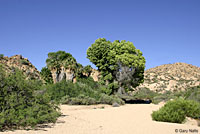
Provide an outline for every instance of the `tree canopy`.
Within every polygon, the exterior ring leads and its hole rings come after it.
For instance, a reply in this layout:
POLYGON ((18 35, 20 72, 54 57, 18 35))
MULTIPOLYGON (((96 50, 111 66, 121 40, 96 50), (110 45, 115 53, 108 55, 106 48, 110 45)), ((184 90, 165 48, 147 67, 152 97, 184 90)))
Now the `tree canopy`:
POLYGON ((136 49, 132 42, 127 41, 123 40, 122 41, 116 40, 114 42, 108 41, 104 38, 99 38, 88 49, 87 52, 87 57, 91 62, 97 66, 102 76, 102 81, 103 81, 108 84, 108 86, 110 89, 110 93, 112 93, 116 92, 116 90, 121 93, 121 90, 125 91, 126 90, 128 91, 142 83, 144 78, 145 60, 142 53, 139 49, 136 49))
POLYGON ((64 51, 59 51, 57 52, 52 52, 48 53, 48 57, 46 61, 47 65, 48 68, 51 69, 60 69, 61 66, 62 68, 62 66, 68 69, 68 68, 73 69, 75 69, 77 63, 75 58, 69 53, 67 53, 64 51))
MULTIPOLYGON (((43 68, 41 71, 41 75, 43 79, 44 79, 46 83, 52 83, 52 78, 58 82, 64 79, 66 79, 66 72, 64 71, 66 69, 70 69, 72 77, 69 77, 73 79, 74 78, 89 77, 92 71, 92 67, 89 65, 88 65, 84 67, 79 63, 77 63, 76 59, 69 53, 64 52, 66 51, 58 51, 56 52, 52 52, 48 53, 48 57, 46 60, 47 68, 43 68), (52 70, 56 70, 55 71, 54 77, 51 73, 52 70), (62 69, 64 68, 64 70, 62 69)), ((71 80, 71 79, 67 79, 67 80, 71 80)))

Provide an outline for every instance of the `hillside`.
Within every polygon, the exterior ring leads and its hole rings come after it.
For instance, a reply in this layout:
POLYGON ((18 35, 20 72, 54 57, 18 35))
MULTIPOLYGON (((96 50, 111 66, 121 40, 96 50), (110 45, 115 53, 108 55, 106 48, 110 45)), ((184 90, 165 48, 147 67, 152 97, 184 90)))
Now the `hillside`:
MULTIPOLYGON (((170 91, 182 91, 190 87, 192 87, 200 85, 200 69, 199 67, 184 63, 176 63, 172 64, 166 64, 149 69, 145 71, 144 76, 144 83, 135 89, 138 90, 143 88, 147 88, 153 91, 159 92, 170 91)), ((40 74, 36 67, 26 58, 22 57, 22 55, 14 55, 16 56, 6 57, 0 57, 0 65, 1 63, 6 70, 6 71, 10 72, 15 68, 17 68, 23 71, 26 76, 30 79, 41 79, 40 74)), ((92 78, 96 81, 98 81, 99 77, 99 75, 98 71, 93 69, 91 75, 92 78)))
POLYGON ((36 67, 26 58, 22 57, 22 55, 14 55, 16 56, 6 57, 8 56, 2 57, 0 57, 0 64, 4 66, 3 67, 6 71, 10 72, 14 70, 16 68, 17 68, 23 72, 29 79, 40 79, 40 74, 36 67))
POLYGON ((159 66, 146 70, 144 76, 144 83, 140 85, 140 86, 136 88, 137 90, 145 87, 157 92, 172 91, 182 91, 190 87, 192 87, 200 85, 200 68, 189 64, 183 63, 176 63, 172 64, 167 64, 159 66))

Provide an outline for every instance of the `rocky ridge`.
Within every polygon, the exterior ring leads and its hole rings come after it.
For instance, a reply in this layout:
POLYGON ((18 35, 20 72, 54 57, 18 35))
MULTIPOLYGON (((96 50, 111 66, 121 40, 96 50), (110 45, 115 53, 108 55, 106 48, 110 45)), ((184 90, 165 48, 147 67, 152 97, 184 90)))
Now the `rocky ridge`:
POLYGON ((27 78, 32 79, 41 79, 40 77, 40 73, 34 65, 26 58, 22 57, 22 55, 15 55, 10 57, 4 56, 6 57, 0 57, 0 64, 2 64, 4 69, 9 72, 11 72, 16 68, 22 71, 27 77, 27 78))
POLYGON ((172 64, 167 64, 159 66, 146 70, 144 74, 144 83, 135 89, 138 90, 142 88, 147 88, 153 91, 159 92, 170 91, 183 91, 190 87, 199 86, 200 84, 200 68, 196 66, 190 65, 192 64, 180 63, 176 63, 172 64))

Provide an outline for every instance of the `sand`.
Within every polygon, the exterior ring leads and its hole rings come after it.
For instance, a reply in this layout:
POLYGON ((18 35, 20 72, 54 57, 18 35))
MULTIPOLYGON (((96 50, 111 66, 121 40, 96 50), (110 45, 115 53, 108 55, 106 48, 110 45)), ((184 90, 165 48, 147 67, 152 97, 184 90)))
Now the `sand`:
POLYGON ((19 130, 3 132, 1 133, 6 134, 200 134, 200 129, 194 121, 188 123, 183 124, 169 123, 152 121, 151 115, 152 111, 158 110, 161 105, 147 104, 129 104, 122 106, 118 107, 114 107, 106 105, 81 106, 75 106, 61 105, 61 111, 63 114, 63 116, 59 118, 56 124, 49 124, 40 128, 36 130, 19 130))

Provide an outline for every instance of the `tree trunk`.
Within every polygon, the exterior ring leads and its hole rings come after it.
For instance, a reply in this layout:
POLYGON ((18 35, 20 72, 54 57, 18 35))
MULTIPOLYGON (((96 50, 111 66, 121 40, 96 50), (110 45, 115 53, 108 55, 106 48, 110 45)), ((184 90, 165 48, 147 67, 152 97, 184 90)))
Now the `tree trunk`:
POLYGON ((125 94, 125 89, 124 88, 120 86, 117 92, 120 96, 121 95, 125 94))

